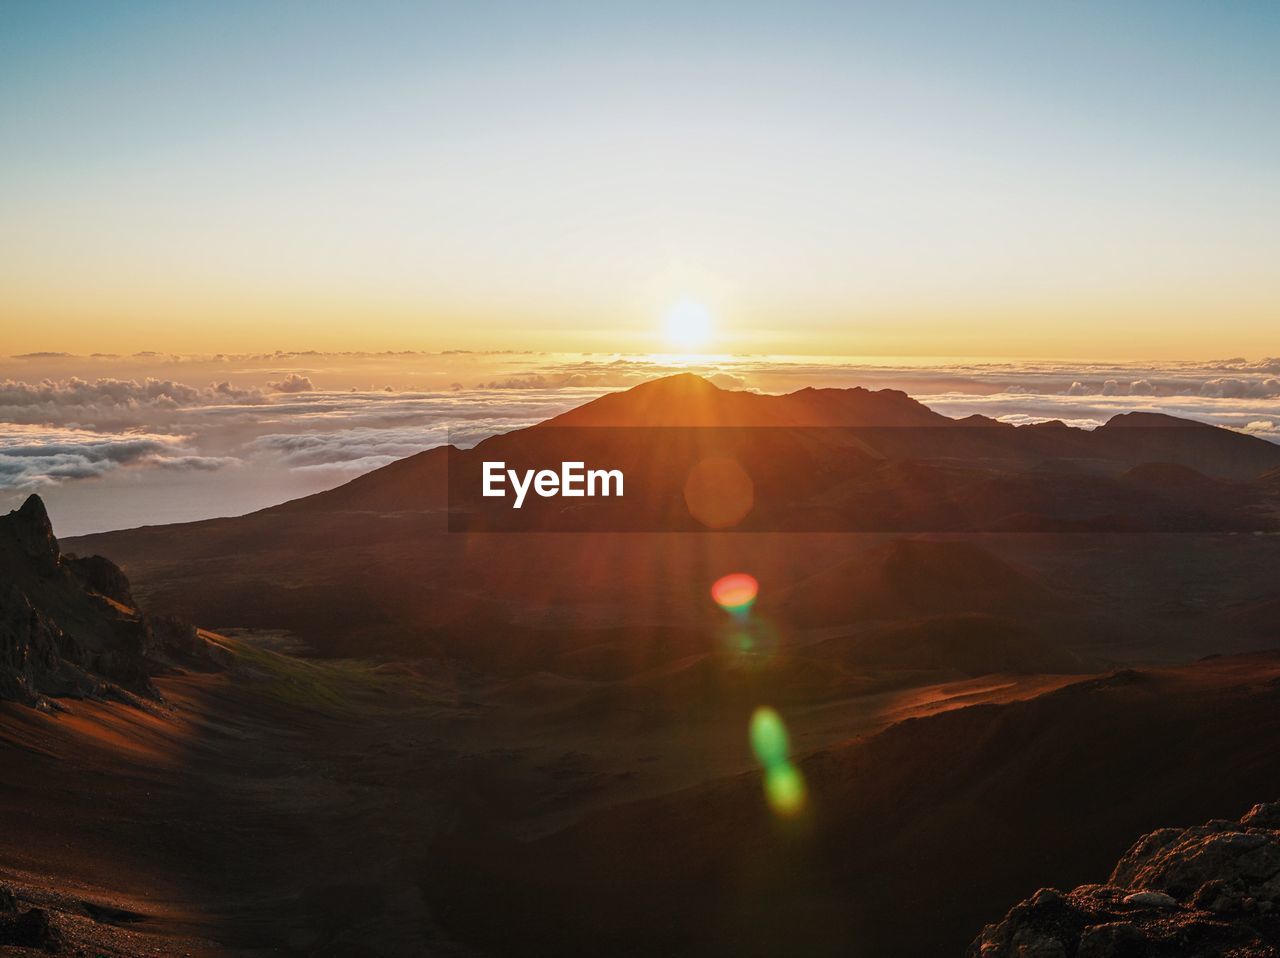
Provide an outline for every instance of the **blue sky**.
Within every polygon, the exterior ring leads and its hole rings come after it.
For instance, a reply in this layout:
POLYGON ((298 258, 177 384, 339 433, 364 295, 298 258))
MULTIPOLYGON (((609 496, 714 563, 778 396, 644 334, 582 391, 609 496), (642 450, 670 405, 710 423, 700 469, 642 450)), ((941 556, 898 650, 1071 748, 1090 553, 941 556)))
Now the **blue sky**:
POLYGON ((717 350, 1141 356, 1144 348, 1181 356, 1262 351, 1276 319, 1277 178, 1280 6, 1260 3, 550 4, 8 3, 0 9, 0 202, 10 214, 0 245, 0 280, 9 290, 0 319, 21 332, 17 348, 230 348, 521 345, 552 348, 653 348, 663 308, 686 297, 707 303, 718 318, 717 350))

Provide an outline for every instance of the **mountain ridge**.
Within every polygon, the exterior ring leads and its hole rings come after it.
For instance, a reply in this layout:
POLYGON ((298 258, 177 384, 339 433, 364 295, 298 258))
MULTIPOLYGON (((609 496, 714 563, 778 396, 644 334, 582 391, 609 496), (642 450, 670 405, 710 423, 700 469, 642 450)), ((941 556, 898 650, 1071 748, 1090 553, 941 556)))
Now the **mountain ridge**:
MULTIPOLYGON (((623 391, 607 394, 545 421, 484 440, 473 451, 445 445, 418 453, 328 490, 262 510, 266 512, 349 509, 381 511, 440 510, 448 507, 450 469, 482 455, 495 459, 540 441, 554 443, 555 430, 585 430, 580 436, 608 449, 608 440, 587 430, 642 427, 652 429, 720 429, 725 436, 737 429, 830 430, 804 433, 810 440, 842 445, 845 459, 860 450, 868 459, 999 463, 1021 468, 1082 464, 1086 472, 1117 474, 1152 461, 1180 465, 1216 478, 1250 481, 1280 467, 1280 445, 1195 421, 1147 412, 1118 413, 1093 432, 1059 423, 1055 428, 1010 425, 978 415, 956 420, 937 413, 900 390, 809 387, 778 395, 723 389, 693 372, 658 378, 623 391)), ((627 453, 636 439, 620 435, 616 445, 627 453)), ((762 431, 759 442, 779 442, 762 431)))
MULTIPOLYGON (((1168 444, 1209 439, 1190 459, 1195 463, 1226 443, 1228 472, 1240 473, 1258 446, 1280 466, 1280 446, 1212 427, 1095 430, 962 424, 940 417, 951 425, 911 427, 611 428, 540 425, 487 439, 472 451, 441 446, 407 457, 333 489, 244 516, 94 535, 75 540, 76 549, 111 554, 129 571, 147 607, 220 627, 288 629, 322 655, 441 652, 501 670, 513 664, 508 646, 473 636, 515 630, 540 649, 565 622, 584 630, 609 627, 642 637, 657 629, 704 629, 707 611, 689 593, 720 564, 723 572, 751 570, 763 583, 762 604, 808 627, 861 627, 871 620, 909 623, 926 614, 984 611, 1005 615, 1085 656, 1107 658, 1112 643, 1162 657, 1159 646, 1203 653, 1223 646, 1209 637, 1230 610, 1258 608, 1270 593, 1260 579, 1271 537, 1238 538, 1233 553, 1261 555, 1231 581, 1198 573, 1169 599, 1169 576, 1189 576, 1200 559, 1134 581, 1134 571, 1159 568, 1160 561, 1121 558, 1156 534, 1263 532, 1277 524, 1277 486, 1212 476, 1187 463, 1143 468, 1139 439, 1168 444), (565 510, 560 499, 541 500, 517 514, 525 525, 452 525, 453 514, 479 505, 479 477, 450 490, 451 470, 489 459, 543 466, 583 457, 587 440, 628 468, 628 497, 565 510), (681 496, 685 477, 708 452, 734 457, 753 482, 754 505, 738 528, 778 537, 708 535, 696 550, 679 537, 701 529, 681 496), (956 547, 896 547, 904 566, 959 598, 891 585, 905 577, 878 566, 892 555, 868 552, 859 536, 976 536, 1016 536, 972 541, 1000 561, 956 547), (1048 536, 1127 536, 1105 547, 1116 563, 1115 576, 1098 578, 1098 559, 1048 536), (1029 547, 1034 571, 1059 597, 1040 595, 1015 573, 1029 547), (976 610, 976 578, 985 568, 992 585, 976 610), (483 534, 508 528, 530 533, 517 541, 483 534), (632 582, 647 591, 644 603, 633 601, 632 582), (812 598, 782 605, 787 593, 812 598)), ((769 408, 790 399, 723 390, 694 376, 649 383, 579 408, 607 411, 611 421, 639 395, 644 415, 664 413, 671 395, 769 408)), ((1271 634, 1265 615, 1253 615, 1231 633, 1230 650, 1255 648, 1271 634)), ((875 400, 934 422, 936 414, 892 390, 875 400)), ((1191 537, 1161 542, 1169 556, 1203 551, 1191 537)), ((880 394, 859 389, 837 393, 859 407, 880 394)), ((812 402, 829 403, 827 391, 801 391, 812 402)))

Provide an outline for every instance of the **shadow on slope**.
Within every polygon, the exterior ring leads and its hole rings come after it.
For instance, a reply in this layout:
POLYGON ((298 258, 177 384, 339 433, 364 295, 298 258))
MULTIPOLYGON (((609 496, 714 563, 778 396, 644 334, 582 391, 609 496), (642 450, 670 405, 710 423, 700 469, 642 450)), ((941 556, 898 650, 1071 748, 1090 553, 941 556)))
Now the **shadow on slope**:
POLYGON ((802 819, 779 822, 765 807, 757 775, 745 775, 643 803, 604 811, 554 836, 520 846, 480 838, 439 849, 450 862, 448 882, 427 879, 428 895, 455 934, 497 950, 533 955, 959 955, 995 909, 1044 885, 1070 887, 1106 870, 1136 834, 1170 821, 1228 815, 1254 796, 1280 790, 1280 760, 1271 744, 1280 732, 1280 654, 1267 653, 1148 672, 1123 672, 1010 705, 972 707, 896 725, 865 741, 808 755, 801 763, 812 802, 802 819), (489 890, 481 899, 463 891, 480 885, 489 890))

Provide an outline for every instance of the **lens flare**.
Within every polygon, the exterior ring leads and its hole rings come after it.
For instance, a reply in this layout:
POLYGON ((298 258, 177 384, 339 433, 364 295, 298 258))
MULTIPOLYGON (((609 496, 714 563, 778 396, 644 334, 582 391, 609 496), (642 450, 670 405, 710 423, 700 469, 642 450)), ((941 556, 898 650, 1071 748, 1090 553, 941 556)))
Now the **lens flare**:
POLYGON ((802 773, 789 759, 789 736, 784 722, 774 709, 764 706, 756 709, 751 718, 749 737, 753 752, 764 769, 764 788, 766 800, 772 810, 780 816, 789 817, 798 814, 805 805, 807 792, 802 773))
POLYGON ((789 761, 767 769, 765 779, 765 794, 770 807, 777 813, 784 816, 796 815, 804 807, 806 796, 805 781, 798 770, 789 761))
POLYGON ((751 719, 749 735, 752 748, 760 764, 767 769, 786 761, 789 754, 789 737, 784 723, 776 711, 768 707, 761 707, 756 709, 751 719))
POLYGON ((748 615, 731 614, 722 621, 716 635, 716 649, 724 658, 725 664, 734 668, 765 669, 772 667, 780 642, 780 636, 773 623, 761 615, 753 613, 748 615))
POLYGON ((744 615, 749 612, 756 599, 758 591, 758 583, 754 577, 745 573, 734 573, 720 578, 711 586, 711 594, 715 602, 726 611, 736 615, 744 615))
POLYGON ((729 529, 741 523, 752 510, 754 503, 754 483, 750 476, 735 459, 723 456, 710 456, 699 461, 688 474, 683 489, 685 503, 691 515, 703 526, 713 529, 729 529))

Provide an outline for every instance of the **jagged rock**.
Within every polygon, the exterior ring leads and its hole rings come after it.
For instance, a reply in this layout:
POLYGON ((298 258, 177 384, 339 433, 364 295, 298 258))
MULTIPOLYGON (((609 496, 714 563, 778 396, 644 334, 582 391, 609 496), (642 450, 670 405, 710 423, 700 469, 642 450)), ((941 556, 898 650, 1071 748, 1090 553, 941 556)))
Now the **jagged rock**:
POLYGON ((47 697, 157 697, 150 676, 171 665, 195 662, 206 668, 217 665, 204 648, 207 644, 190 625, 171 619, 153 621, 137 609, 125 573, 100 555, 82 558, 62 554, 40 497, 30 496, 20 509, 0 517, 0 697, 35 705, 47 703, 47 697))
POLYGON ((1019 935, 1014 942, 1019 958, 1067 958, 1067 953, 1061 941, 1052 935, 1043 935, 1034 932, 1019 935))
POLYGON ((65 562, 72 572, 89 591, 97 593, 124 605, 132 607, 136 606, 128 579, 116 564, 101 556, 93 556, 81 557, 68 555, 63 557, 65 562))
POLYGON ((208 645, 200 637, 197 629, 189 623, 171 615, 163 615, 151 617, 151 625, 156 647, 173 656, 180 657, 208 657, 208 645))
POLYGON ((1080 938, 1075 958, 1144 958, 1147 951, 1147 938, 1134 923, 1120 921, 1091 926, 1085 929, 1080 938))
POLYGON ((1015 906, 1000 923, 987 926, 968 951, 973 958, 1027 958, 1057 944, 1067 958, 1280 958, 1280 802, 1254 806, 1239 822, 1217 820, 1186 829, 1164 828, 1142 837, 1118 862, 1107 885, 1085 885, 1065 894, 1044 888, 1026 902, 1015 906))
POLYGON ((1244 825, 1256 828, 1263 828, 1280 829, 1280 801, 1271 803, 1260 803, 1256 805, 1239 820, 1244 825))
POLYGON ((62 943, 62 937, 56 926, 53 925, 47 912, 39 908, 34 908, 18 915, 0 916, 0 945, 40 949, 52 952, 60 950, 62 943))
POLYGON ((5 914, 14 912, 17 908, 17 903, 16 898, 12 891, 6 887, 0 885, 0 914, 5 914))
MULTIPOLYGON (((1273 827, 1254 827, 1243 819, 1240 823, 1214 822, 1182 830, 1165 829, 1141 840, 1118 863, 1112 877, 1112 882, 1132 887, 1165 892, 1180 900, 1189 899, 1208 882, 1222 882, 1224 891, 1234 894, 1241 900, 1248 899, 1274 901, 1280 894, 1280 832, 1273 827)), ((1262 812, 1253 820, 1259 820, 1268 813, 1262 812)))
POLYGON ((44 504, 38 495, 30 495, 19 509, 8 515, 8 530, 18 549, 27 559, 32 570, 41 575, 52 575, 57 572, 60 560, 60 549, 44 504))

